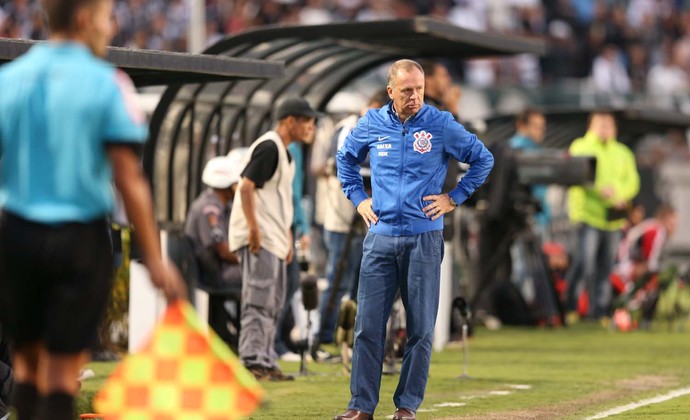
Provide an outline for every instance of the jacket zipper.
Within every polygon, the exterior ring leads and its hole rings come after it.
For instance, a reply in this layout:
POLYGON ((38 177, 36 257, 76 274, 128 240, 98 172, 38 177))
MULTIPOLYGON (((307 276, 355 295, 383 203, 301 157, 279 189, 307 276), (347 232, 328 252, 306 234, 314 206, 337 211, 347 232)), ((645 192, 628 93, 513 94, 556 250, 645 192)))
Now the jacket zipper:
POLYGON ((407 134, 406 123, 412 117, 407 117, 402 124, 401 156, 399 173, 400 175, 399 189, 398 200, 398 225, 402 227, 403 218, 402 215, 402 199, 404 180, 404 171, 403 173, 404 166, 405 152, 406 148, 405 139, 407 134))

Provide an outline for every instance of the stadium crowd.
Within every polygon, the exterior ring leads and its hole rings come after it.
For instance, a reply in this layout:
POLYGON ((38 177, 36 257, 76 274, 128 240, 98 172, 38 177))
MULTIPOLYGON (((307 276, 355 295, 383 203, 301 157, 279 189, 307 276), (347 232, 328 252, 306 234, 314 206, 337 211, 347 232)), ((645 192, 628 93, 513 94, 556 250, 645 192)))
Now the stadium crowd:
MULTIPOLYGON (((270 24, 301 24, 308 25, 352 21, 366 21, 405 18, 421 15, 434 16, 468 29, 548 38, 555 47, 542 59, 526 55, 509 58, 474 61, 455 71, 464 84, 481 88, 490 86, 516 84, 532 87, 568 79, 584 79, 596 92, 624 94, 646 91, 655 95, 676 94, 687 91, 690 83, 690 1, 684 0, 353 0, 206 0, 207 39, 209 45, 224 36, 253 27, 270 24)), ((182 51, 187 49, 188 3, 184 0, 117 0, 114 15, 118 31, 112 43, 117 46, 182 51)), ((0 0, 0 37, 46 39, 47 32, 36 0, 0 0)))

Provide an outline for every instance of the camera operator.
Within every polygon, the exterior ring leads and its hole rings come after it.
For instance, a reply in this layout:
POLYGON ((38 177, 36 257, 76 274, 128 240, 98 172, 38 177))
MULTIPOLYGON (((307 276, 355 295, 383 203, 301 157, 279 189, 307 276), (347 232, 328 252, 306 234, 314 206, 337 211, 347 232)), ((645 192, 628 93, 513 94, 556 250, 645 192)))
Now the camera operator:
MULTIPOLYGON (((515 120, 516 132, 514 136, 509 139, 508 143, 511 149, 519 153, 537 153, 541 151, 546 129, 546 121, 544 115, 535 109, 527 108, 517 115, 515 120)), ((512 265, 511 278, 515 286, 522 291, 523 296, 527 302, 534 300, 534 286, 530 280, 534 273, 530 273, 527 262, 529 257, 528 245, 518 238, 511 246, 510 253, 512 265)), ((535 208, 532 214, 534 225, 527 224, 530 231, 535 230, 541 243, 547 240, 549 228, 549 213, 546 198, 547 184, 531 185, 528 192, 532 199, 535 208)))
MULTIPOLYGON (((514 136, 509 139, 509 146, 513 149, 525 153, 533 153, 541 150, 546 131, 546 120, 543 114, 535 109, 531 108, 527 108, 517 115, 516 120, 516 132, 514 136)), ((536 223, 542 240, 547 238, 550 219, 548 204, 546 200, 546 193, 547 185, 531 185, 531 195, 539 202, 539 210, 533 215, 536 223)))

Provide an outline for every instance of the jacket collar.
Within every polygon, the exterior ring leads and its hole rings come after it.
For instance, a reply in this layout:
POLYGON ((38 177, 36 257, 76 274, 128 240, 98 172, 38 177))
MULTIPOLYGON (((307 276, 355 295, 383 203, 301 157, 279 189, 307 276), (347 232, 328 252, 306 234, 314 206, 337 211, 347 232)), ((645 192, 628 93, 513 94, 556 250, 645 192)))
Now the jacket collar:
MULTIPOLYGON (((382 111, 384 111, 388 114, 390 118, 399 123, 402 124, 394 108, 392 100, 387 105, 382 108, 382 111)), ((428 105, 425 103, 423 103, 422 106, 418 112, 407 119, 405 122, 411 122, 417 119, 420 115, 424 114, 428 105)))

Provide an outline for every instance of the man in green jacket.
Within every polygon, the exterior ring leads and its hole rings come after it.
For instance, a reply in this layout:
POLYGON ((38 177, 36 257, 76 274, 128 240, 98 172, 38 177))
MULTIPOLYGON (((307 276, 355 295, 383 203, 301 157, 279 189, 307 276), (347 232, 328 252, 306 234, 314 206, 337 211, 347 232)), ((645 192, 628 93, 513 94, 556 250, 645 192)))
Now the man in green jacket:
POLYGON ((571 266, 566 276, 568 283, 567 299, 568 311, 577 310, 577 292, 580 282, 584 279, 589 299, 587 318, 596 319, 608 316, 611 293, 609 277, 621 237, 621 230, 626 224, 626 211, 629 204, 639 191, 639 178, 634 155, 628 147, 616 140, 617 132, 616 122, 613 114, 606 112, 594 112, 589 119, 588 130, 583 137, 575 140, 570 147, 570 154, 574 156, 592 156, 596 158, 596 173, 593 185, 571 187, 568 194, 569 218, 575 226, 576 237, 571 266))

